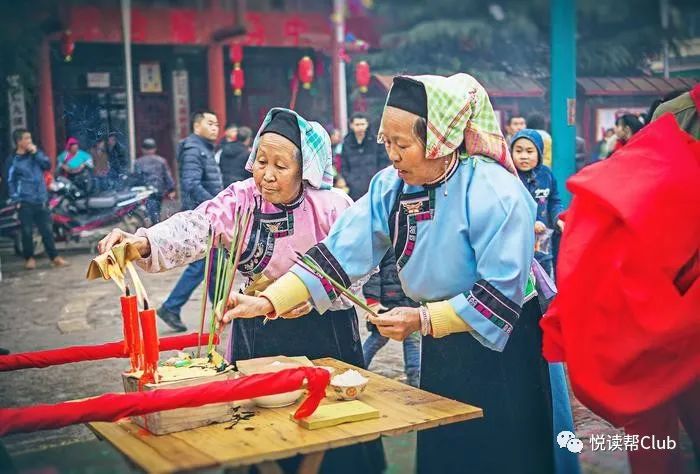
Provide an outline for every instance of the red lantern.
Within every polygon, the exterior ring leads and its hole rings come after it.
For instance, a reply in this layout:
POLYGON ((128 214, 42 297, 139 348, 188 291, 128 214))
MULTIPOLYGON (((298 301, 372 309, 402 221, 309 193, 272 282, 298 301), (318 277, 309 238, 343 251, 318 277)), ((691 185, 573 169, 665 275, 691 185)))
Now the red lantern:
POLYGON ((235 66, 231 73, 230 82, 232 88, 235 96, 240 96, 245 85, 244 72, 239 66, 235 66))
POLYGON ((360 89, 361 93, 367 93, 371 77, 369 64, 365 61, 360 61, 355 68, 355 76, 356 82, 360 89))
POLYGON ((310 89, 314 76, 314 65, 312 60, 309 56, 305 56, 301 58, 298 64, 298 76, 300 81, 305 89, 310 89))
POLYGON ((72 34, 70 30, 65 30, 62 36, 61 43, 61 51, 65 61, 67 62, 71 61, 72 57, 75 47, 75 42, 73 41, 72 34))
POLYGON ((240 63, 242 62, 243 56, 243 48, 242 44, 238 43, 231 43, 229 52, 231 61, 234 65, 234 67, 240 67, 240 63))

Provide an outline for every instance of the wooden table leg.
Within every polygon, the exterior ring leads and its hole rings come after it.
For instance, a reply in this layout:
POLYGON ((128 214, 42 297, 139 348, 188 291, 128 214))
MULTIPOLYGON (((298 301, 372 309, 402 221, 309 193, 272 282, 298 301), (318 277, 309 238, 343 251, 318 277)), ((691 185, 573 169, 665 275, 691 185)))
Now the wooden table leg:
POLYGON ((325 451, 320 451, 303 455, 297 473, 300 474, 317 474, 320 470, 321 465, 324 457, 325 451))
POLYGON ((283 470, 277 462, 273 461, 268 461, 256 464, 255 466, 260 474, 283 474, 283 470))

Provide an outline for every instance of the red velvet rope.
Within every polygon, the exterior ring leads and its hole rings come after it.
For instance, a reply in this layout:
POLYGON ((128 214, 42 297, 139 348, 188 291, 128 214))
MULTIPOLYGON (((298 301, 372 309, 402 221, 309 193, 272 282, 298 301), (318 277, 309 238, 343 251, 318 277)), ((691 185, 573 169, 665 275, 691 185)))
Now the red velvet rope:
POLYGON ((297 419, 309 416, 314 412, 325 395, 325 389, 329 383, 330 373, 323 368, 301 367, 268 374, 251 375, 234 380, 221 381, 188 387, 121 394, 106 394, 89 399, 64 402, 51 405, 45 404, 26 407, 0 409, 0 436, 17 433, 59 428, 74 424, 100 421, 113 422, 129 416, 139 416, 158 411, 188 407, 198 407, 206 404, 228 402, 288 392, 301 388, 306 379, 309 394, 294 414, 297 419))
MULTIPOLYGON (((124 340, 98 345, 78 346, 0 356, 0 372, 31 368, 42 368, 55 365, 85 361, 99 360, 111 358, 126 358, 130 355, 124 352, 124 340)), ((159 351, 180 350, 197 345, 197 333, 166 337, 160 339, 159 351)), ((201 345, 206 345, 208 341, 208 334, 202 334, 201 345)))

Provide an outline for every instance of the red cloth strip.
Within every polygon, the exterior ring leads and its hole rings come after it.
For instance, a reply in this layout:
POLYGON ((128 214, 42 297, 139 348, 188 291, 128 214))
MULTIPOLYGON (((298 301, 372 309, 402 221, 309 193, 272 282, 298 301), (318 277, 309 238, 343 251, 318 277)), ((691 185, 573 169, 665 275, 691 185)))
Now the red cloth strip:
POLYGON ((302 418, 310 415, 314 412, 325 395, 325 391, 330 379, 329 371, 321 368, 301 367, 268 374, 259 374, 247 376, 238 379, 215 382, 188 387, 121 394, 111 393, 88 399, 64 402, 51 405, 45 404, 26 407, 0 409, 0 436, 16 433, 59 428, 74 424, 99 421, 114 422, 126 417, 143 415, 158 411, 189 407, 198 407, 206 404, 227 402, 283 393, 299 389, 306 379, 309 394, 294 414, 295 418, 302 418))
MULTIPOLYGON (((99 345, 81 346, 74 346, 64 348, 14 354, 0 356, 0 372, 31 368, 42 368, 51 366, 84 361, 100 360, 111 358, 125 358, 130 355, 124 352, 124 340, 99 345)), ((160 338, 159 351, 179 350, 197 345, 197 332, 191 334, 160 338)), ((202 334, 201 345, 206 345, 208 341, 208 334, 202 334)))

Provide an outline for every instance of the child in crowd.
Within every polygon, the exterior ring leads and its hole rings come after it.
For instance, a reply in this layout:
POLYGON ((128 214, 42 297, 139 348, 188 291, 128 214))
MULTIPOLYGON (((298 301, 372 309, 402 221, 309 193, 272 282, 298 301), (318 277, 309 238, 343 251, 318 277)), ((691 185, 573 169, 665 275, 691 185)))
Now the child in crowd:
POLYGON ((511 143, 511 152, 519 177, 537 204, 537 216, 535 224, 535 231, 537 238, 535 257, 545 270, 551 275, 553 271, 553 256, 550 243, 552 234, 554 230, 562 231, 564 223, 558 218, 563 209, 552 170, 542 163, 544 145, 542 137, 538 131, 531 129, 523 129, 515 134, 511 143))

